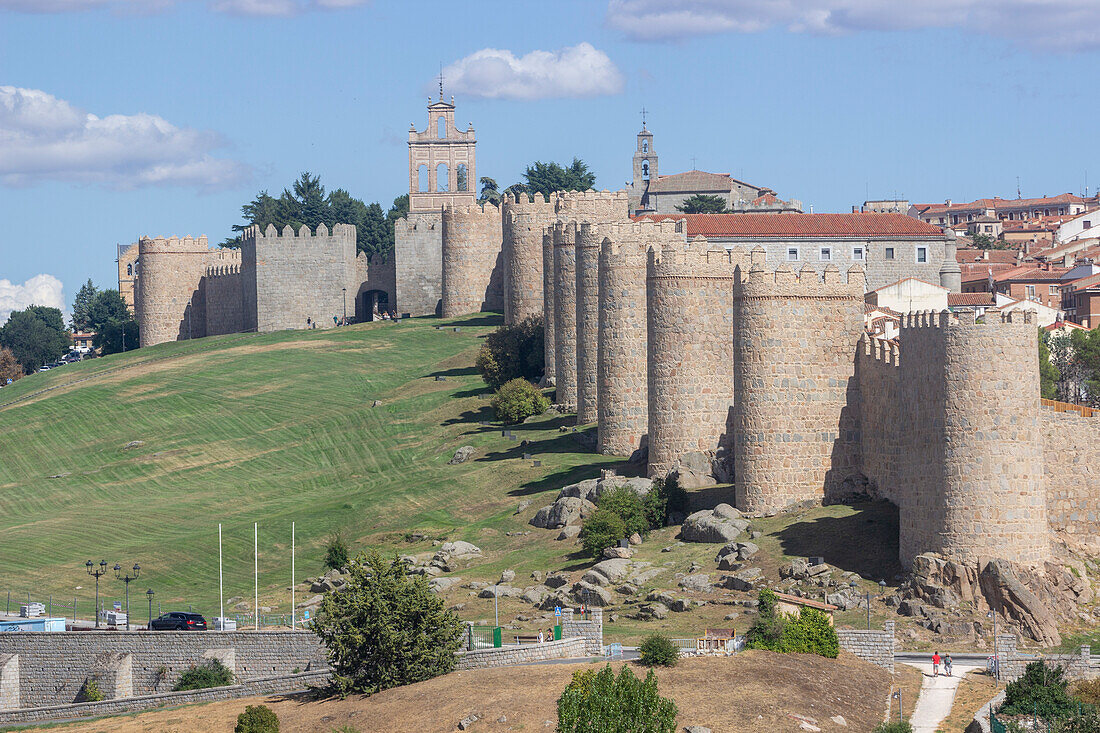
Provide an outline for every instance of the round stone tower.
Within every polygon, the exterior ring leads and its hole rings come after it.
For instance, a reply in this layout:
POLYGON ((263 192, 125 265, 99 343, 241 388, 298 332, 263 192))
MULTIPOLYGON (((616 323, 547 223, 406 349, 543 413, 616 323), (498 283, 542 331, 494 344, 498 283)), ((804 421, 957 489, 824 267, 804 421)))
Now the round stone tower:
POLYGON ((735 364, 734 453, 736 501, 739 510, 755 512, 775 511, 805 500, 819 501, 842 488, 844 480, 860 472, 859 404, 854 364, 863 331, 864 273, 857 265, 843 275, 830 263, 821 276, 807 263, 797 275, 785 262, 773 272, 765 271, 763 249, 754 250, 748 276, 735 286, 735 364))
POLYGON ((554 265, 553 270, 554 316, 555 372, 556 402, 564 406, 567 411, 575 411, 577 403, 577 385, 576 354, 577 348, 575 247, 576 243, 577 225, 576 221, 557 221, 553 227, 553 251, 554 265))
POLYGON ((639 448, 648 428, 647 343, 647 308, 646 287, 647 251, 650 246, 660 249, 677 244, 683 249, 685 242, 682 223, 678 222, 613 224, 601 244, 598 272, 598 344, 597 373, 598 451, 611 455, 628 455, 639 448))
POLYGON ((516 197, 507 192, 502 205, 504 266, 504 307, 505 323, 512 324, 533 316, 543 317, 543 262, 542 239, 545 228, 554 220, 554 204, 545 200, 541 195, 536 195, 533 200, 525 193, 516 197))
POLYGON ((599 306, 598 287, 599 248, 609 225, 585 222, 579 225, 576 239, 575 254, 577 343, 576 348, 577 392, 577 424, 585 424, 597 422, 597 370, 599 306))
POLYGON ((683 455, 697 451, 724 459, 729 443, 729 416, 733 398, 733 286, 737 254, 723 249, 711 250, 703 237, 696 237, 686 246, 668 246, 650 250, 647 257, 647 300, 648 340, 647 347, 649 476, 664 476, 683 455))
POLYGON ((988 311, 982 323, 976 323, 973 313, 915 313, 904 317, 901 332, 901 384, 929 385, 918 392, 921 403, 908 405, 909 443, 917 447, 912 456, 903 456, 898 481, 906 492, 901 501, 901 559, 907 566, 916 554, 933 550, 960 562, 971 563, 988 556, 1030 565, 1050 558, 1046 497, 1043 484, 1044 467, 1036 320, 1033 313, 988 311))
POLYGON ((543 287, 544 362, 544 373, 543 382, 544 386, 555 386, 556 378, 556 343, 555 312, 556 306, 553 231, 553 225, 548 225, 542 235, 543 287))
POLYGON ((181 238, 140 238, 138 245, 138 267, 136 309, 141 346, 149 346, 168 341, 205 336, 205 315, 200 287, 206 268, 206 258, 209 250, 206 236, 195 238, 188 236, 181 238))
POLYGON ((501 282, 502 232, 501 210, 490 202, 482 206, 477 205, 455 206, 447 204, 442 209, 442 317, 450 318, 494 309, 500 305, 501 282))

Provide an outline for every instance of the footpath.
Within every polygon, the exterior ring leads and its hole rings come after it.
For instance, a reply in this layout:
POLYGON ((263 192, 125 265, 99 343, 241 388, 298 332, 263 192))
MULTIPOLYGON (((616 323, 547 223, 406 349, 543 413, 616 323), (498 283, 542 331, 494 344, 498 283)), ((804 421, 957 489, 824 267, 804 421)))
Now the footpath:
POLYGON ((939 676, 933 676, 932 666, 931 662, 904 662, 922 671, 923 679, 919 697, 910 720, 914 733, 935 733, 941 723, 950 713, 959 683, 968 672, 983 668, 978 666, 954 664, 951 678, 943 674, 942 664, 939 676))

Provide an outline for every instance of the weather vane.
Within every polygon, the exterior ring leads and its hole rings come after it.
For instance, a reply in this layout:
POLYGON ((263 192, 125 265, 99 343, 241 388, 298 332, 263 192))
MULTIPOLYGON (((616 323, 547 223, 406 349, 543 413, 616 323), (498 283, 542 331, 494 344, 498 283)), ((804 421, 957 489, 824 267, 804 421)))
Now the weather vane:
POLYGON ((647 129, 646 128, 646 117, 647 111, 643 105, 641 111, 643 126, 643 130, 647 129))
POLYGON ((440 63, 439 85, 440 101, 444 100, 443 99, 443 84, 444 80, 442 63, 440 63))

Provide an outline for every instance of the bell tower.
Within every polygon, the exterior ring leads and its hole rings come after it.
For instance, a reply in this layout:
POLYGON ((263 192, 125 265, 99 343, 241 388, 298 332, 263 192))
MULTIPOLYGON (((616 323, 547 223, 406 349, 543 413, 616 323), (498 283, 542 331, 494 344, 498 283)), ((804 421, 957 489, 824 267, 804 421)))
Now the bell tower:
POLYGON ((423 132, 417 131, 415 125, 409 125, 409 177, 410 212, 439 212, 444 203, 454 206, 474 205, 476 197, 473 191, 477 181, 475 163, 476 138, 472 122, 464 132, 455 125, 455 107, 453 96, 449 104, 441 96, 434 104, 429 96, 428 103, 428 125, 423 132))
POLYGON ((658 176, 658 158, 653 146, 653 134, 646 128, 645 119, 643 115, 643 128, 637 135, 637 146, 633 158, 633 176, 630 192, 630 201, 629 205, 631 213, 644 213, 650 211, 649 198, 648 194, 650 181, 655 181, 658 176))

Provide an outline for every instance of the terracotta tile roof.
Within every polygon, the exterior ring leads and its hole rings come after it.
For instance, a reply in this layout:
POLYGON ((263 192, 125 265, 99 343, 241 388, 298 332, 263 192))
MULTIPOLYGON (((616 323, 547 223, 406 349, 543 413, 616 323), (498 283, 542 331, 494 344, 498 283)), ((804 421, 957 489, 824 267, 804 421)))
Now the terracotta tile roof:
POLYGON ((759 205, 767 204, 768 205, 776 203, 779 199, 772 193, 766 193, 752 200, 752 204, 759 205))
POLYGON ((1063 275, 1070 270, 1066 268, 1052 268, 1048 270, 1042 270, 1032 266, 1025 265, 998 273, 994 272, 994 280, 997 282, 1014 281, 1059 281, 1063 275))
POLYGON ((775 594, 778 600, 791 604, 805 606, 820 610, 829 611, 839 610, 838 606, 814 600, 777 592, 775 594))
POLYGON ((903 314, 888 307, 880 305, 874 305, 865 302, 865 315, 870 315, 877 312, 889 317, 899 317, 903 314))
POLYGON ((1042 328, 1047 331, 1052 331, 1059 330, 1062 328, 1076 329, 1088 331, 1089 329, 1079 324, 1069 321, 1058 321, 1042 328))
POLYGON ((904 237, 917 236, 943 238, 942 230, 938 227, 900 213, 853 213, 849 214, 748 213, 744 214, 692 214, 646 215, 637 218, 657 221, 668 220, 686 220, 687 236, 745 236, 768 237, 904 237))
POLYGON ((1054 205, 1070 203, 1085 203, 1085 199, 1069 193, 1065 193, 1057 196, 1026 199, 1004 199, 999 197, 979 199, 968 203, 936 204, 914 204, 918 211, 923 214, 954 212, 976 209, 1021 208, 1054 205))
POLYGON ((956 261, 960 263, 1007 263, 1015 265, 1017 256, 1017 250, 1008 250, 956 249, 956 261), (988 259, 984 258, 988 252, 988 259))
POLYGON ((649 190, 655 193, 682 193, 700 191, 728 192, 732 189, 734 181, 728 174, 718 174, 695 170, 682 173, 660 176, 650 183, 649 190))
POLYGON ((948 293, 948 307, 954 307, 977 306, 994 306, 993 293, 985 292, 977 293, 948 293))

